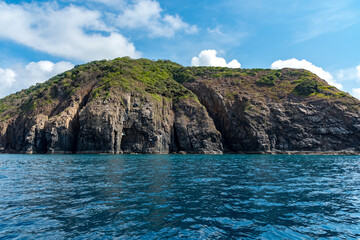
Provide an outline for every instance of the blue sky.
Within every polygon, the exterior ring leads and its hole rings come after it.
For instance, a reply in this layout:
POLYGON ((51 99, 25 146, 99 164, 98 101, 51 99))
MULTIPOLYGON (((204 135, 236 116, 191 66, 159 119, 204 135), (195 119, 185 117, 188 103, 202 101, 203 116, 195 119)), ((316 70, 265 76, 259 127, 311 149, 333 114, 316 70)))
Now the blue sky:
POLYGON ((78 64, 94 60, 128 56, 135 58, 168 59, 186 66, 195 65, 208 65, 250 68, 280 68, 284 67, 305 68, 317 74, 333 85, 360 98, 360 0, 345 0, 341 1, 323 0, 227 0, 217 1, 211 0, 183 1, 155 0, 97 0, 11 1, 0 1, 0 97, 44 81, 53 76, 78 64))

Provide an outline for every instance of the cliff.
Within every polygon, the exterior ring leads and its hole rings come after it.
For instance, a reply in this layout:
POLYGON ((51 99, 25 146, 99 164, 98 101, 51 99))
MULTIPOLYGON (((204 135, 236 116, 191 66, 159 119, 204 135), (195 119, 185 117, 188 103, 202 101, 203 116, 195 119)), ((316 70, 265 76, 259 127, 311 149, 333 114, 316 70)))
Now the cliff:
POLYGON ((358 153, 360 134, 360 102, 346 93, 340 91, 308 71, 291 69, 276 70, 256 69, 233 69, 213 67, 185 67, 169 61, 152 61, 145 59, 134 60, 127 58, 120 58, 109 61, 97 61, 78 66, 43 83, 6 97, 0 100, 0 151, 10 153, 197 153, 245 152, 250 153, 358 153))

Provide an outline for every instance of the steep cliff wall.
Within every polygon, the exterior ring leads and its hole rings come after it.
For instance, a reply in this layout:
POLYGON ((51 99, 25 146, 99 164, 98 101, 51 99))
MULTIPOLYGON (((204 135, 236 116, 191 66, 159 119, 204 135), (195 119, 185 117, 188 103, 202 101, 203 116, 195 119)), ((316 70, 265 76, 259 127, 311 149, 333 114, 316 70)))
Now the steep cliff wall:
POLYGON ((360 130, 360 106, 358 100, 330 86, 324 81, 312 74, 303 70, 295 70, 285 69, 281 71, 267 70, 260 70, 255 74, 244 74, 240 76, 225 76, 211 77, 214 73, 204 73, 194 81, 186 82, 185 85, 197 95, 200 101, 208 110, 224 140, 224 147, 233 152, 269 152, 273 153, 300 152, 335 152, 342 151, 353 153, 359 151, 360 130), (310 79, 318 84, 309 93, 301 94, 299 84, 310 79), (274 84, 263 84, 258 80, 268 76, 275 76, 274 84))
POLYGON ((128 153, 220 153, 224 152, 285 153, 299 152, 304 153, 358 153, 360 134, 360 101, 330 86, 323 80, 304 70, 287 69, 279 70, 214 68, 210 67, 185 68, 169 61, 132 60, 128 58, 120 58, 109 61, 98 61, 79 66, 72 70, 59 75, 42 84, 37 85, 0 100, 0 152, 19 153, 109 153, 113 154, 128 153))
POLYGON ((6 110, 2 112, 2 120, 0 126, 0 150, 4 152, 33 153, 109 153, 113 154, 128 153, 169 153, 176 152, 199 153, 222 153, 221 137, 207 111, 199 102, 197 97, 173 79, 165 64, 158 66, 153 62, 144 59, 136 61, 125 58, 109 62, 105 61, 91 63, 80 67, 56 77, 48 82, 10 96, 2 100, 2 104, 6 110))

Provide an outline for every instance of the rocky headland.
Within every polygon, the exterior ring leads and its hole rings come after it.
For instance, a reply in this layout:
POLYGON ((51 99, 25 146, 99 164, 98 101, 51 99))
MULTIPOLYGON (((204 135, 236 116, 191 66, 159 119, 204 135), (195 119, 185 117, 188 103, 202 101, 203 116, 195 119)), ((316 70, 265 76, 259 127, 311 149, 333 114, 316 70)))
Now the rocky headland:
POLYGON ((360 150, 360 101, 328 84, 317 76, 305 70, 293 69, 272 70, 268 69, 233 69, 217 67, 185 67, 167 60, 152 61, 145 59, 133 60, 125 57, 107 61, 95 61, 80 66, 56 76, 45 82, 8 96, 0 100, 0 152, 7 153, 154 153, 158 154, 177 153, 198 153, 202 154, 243 153, 305 154, 358 154, 360 150))

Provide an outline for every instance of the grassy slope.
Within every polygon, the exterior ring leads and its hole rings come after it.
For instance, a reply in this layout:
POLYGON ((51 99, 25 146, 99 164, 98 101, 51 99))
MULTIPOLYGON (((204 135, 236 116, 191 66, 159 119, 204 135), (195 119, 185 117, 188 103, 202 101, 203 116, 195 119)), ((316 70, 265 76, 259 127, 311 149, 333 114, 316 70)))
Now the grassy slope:
MULTIPOLYGON (((269 101, 282 103, 286 101, 305 102, 325 101, 331 103, 339 103, 347 106, 351 109, 356 111, 360 110, 359 100, 353 97, 349 94, 339 90, 318 77, 314 74, 308 71, 300 69, 283 69, 279 70, 261 69, 233 69, 217 67, 191 67, 186 69, 191 72, 196 81, 201 81, 215 89, 230 101, 234 100, 237 95, 247 95, 259 102, 265 102, 269 101)), ((190 83, 194 80, 188 80, 186 84, 190 83)))
POLYGON ((160 60, 156 62, 145 59, 132 60, 125 57, 108 61, 104 60, 91 62, 83 65, 77 66, 73 69, 58 75, 45 82, 0 99, 0 120, 5 120, 10 118, 19 114, 28 114, 41 112, 47 114, 60 103, 75 97, 91 84, 90 101, 101 100, 117 96, 119 92, 130 92, 138 94, 147 94, 157 100, 164 98, 174 98, 185 97, 197 98, 193 93, 174 80, 173 73, 184 67, 172 62, 160 60))
POLYGON ((29 114, 33 112, 38 112, 48 113, 47 109, 55 108, 58 104, 71 98, 75 98, 86 87, 91 84, 90 101, 99 100, 116 97, 118 92, 129 92, 150 95, 156 100, 167 98, 191 97, 196 99, 195 95, 180 84, 197 80, 206 82, 218 90, 230 101, 234 99, 237 94, 246 94, 254 97, 261 101, 268 99, 279 102, 291 100, 302 101, 314 101, 321 100, 346 104, 352 106, 355 110, 359 110, 359 102, 351 96, 329 85, 315 75, 305 70, 286 69, 280 70, 258 69, 233 69, 217 67, 185 67, 167 60, 152 61, 145 59, 134 60, 125 57, 108 61, 104 60, 91 62, 83 65, 77 66, 73 69, 58 75, 45 82, 0 99, 0 121, 8 119, 19 114, 29 114))

